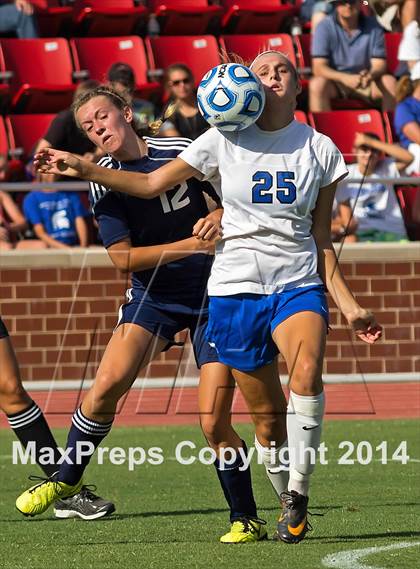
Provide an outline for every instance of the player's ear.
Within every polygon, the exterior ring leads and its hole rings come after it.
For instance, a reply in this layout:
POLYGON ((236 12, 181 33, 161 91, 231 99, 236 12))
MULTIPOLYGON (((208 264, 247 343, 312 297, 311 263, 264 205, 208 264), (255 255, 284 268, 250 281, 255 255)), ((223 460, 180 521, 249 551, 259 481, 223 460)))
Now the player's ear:
POLYGON ((124 107, 124 112, 123 110, 124 118, 127 123, 131 123, 133 120, 133 112, 130 106, 128 106, 128 105, 124 107))

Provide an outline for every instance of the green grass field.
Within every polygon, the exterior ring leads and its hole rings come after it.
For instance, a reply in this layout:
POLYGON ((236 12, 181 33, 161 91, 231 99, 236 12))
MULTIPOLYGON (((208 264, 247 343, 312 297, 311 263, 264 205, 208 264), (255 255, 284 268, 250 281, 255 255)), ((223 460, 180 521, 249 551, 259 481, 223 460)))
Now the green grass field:
MULTIPOLYGON (((113 500, 117 506, 117 514, 111 518, 93 522, 54 519, 52 510, 34 519, 24 519, 14 508, 15 497, 28 486, 27 475, 38 474, 36 467, 11 465, 12 432, 1 431, 0 463, 2 491, 0 499, 0 566, 4 569, 27 569, 144 567, 153 568, 228 567, 289 569, 294 568, 316 569, 324 567, 322 560, 328 555, 349 550, 387 546, 401 542, 418 543, 413 547, 373 552, 359 560, 342 562, 337 558, 336 568, 420 568, 420 436, 419 422, 406 421, 326 422, 323 437, 328 448, 328 465, 318 466, 313 482, 310 511, 325 513, 325 517, 312 517, 314 529, 300 545, 292 546, 272 541, 236 546, 219 545, 218 539, 228 528, 227 510, 213 467, 199 464, 184 466, 174 459, 176 445, 183 440, 192 440, 201 448, 203 442, 198 427, 116 428, 104 442, 104 446, 122 446, 162 447, 165 461, 161 466, 143 465, 129 473, 127 465, 98 464, 94 459, 86 480, 96 484, 101 495, 113 500), (393 461, 381 465, 379 451, 374 451, 371 464, 339 465, 337 460, 345 452, 338 447, 343 439, 354 442, 368 441, 374 448, 383 441, 388 442, 388 459, 402 440, 408 441, 408 453, 412 459, 406 465, 393 461)), ((269 536, 274 532, 277 513, 276 500, 264 472, 264 467, 253 462, 253 483, 260 516, 268 521, 269 536)), ((243 424, 238 430, 249 443, 252 439, 252 428, 243 424)), ((65 430, 58 430, 57 436, 60 443, 64 442, 65 430)))

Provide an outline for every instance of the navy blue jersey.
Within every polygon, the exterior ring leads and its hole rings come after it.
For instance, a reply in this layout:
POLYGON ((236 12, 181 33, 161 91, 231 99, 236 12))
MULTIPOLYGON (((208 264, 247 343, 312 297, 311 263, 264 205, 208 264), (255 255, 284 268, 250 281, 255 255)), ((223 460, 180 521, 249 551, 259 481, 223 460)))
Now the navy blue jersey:
MULTIPOLYGON (((105 247, 127 238, 131 239, 132 246, 148 246, 175 242, 192 236, 192 228, 198 219, 209 214, 203 191, 207 193, 214 199, 218 199, 215 191, 211 185, 194 179, 189 180, 152 199, 144 199, 113 191, 94 183, 90 183, 90 196, 93 212, 98 223, 100 235, 105 247)), ((213 257, 202 254, 195 254, 180 260, 151 269, 132 273, 132 286, 137 289, 147 290, 149 294, 164 295, 169 301, 184 303, 194 307, 201 305, 205 291, 213 257)), ((172 160, 190 144, 189 138, 153 138, 145 137, 148 147, 148 155, 134 161, 120 162, 109 156, 104 157, 97 163, 104 167, 146 173, 151 172, 172 160)))

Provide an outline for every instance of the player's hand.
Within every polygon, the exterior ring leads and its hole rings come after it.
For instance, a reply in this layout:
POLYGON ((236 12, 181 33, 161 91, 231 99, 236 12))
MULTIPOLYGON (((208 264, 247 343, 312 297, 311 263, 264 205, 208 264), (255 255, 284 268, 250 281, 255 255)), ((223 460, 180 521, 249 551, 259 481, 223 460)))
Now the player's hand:
POLYGON ((83 178, 84 168, 83 160, 74 155, 67 152, 59 151, 51 148, 47 148, 34 155, 34 166, 36 170, 42 173, 47 173, 72 177, 83 178))
POLYGON ((210 240, 216 237, 220 238, 221 234, 221 219, 223 212, 221 209, 217 209, 204 218, 200 218, 196 223, 193 228, 192 235, 204 240, 210 240))
POLYGON ((363 341, 369 344, 372 344, 379 340, 382 335, 382 327, 377 323, 374 315, 369 311, 361 308, 358 312, 347 316, 347 320, 357 336, 363 341))
POLYGON ((214 255, 215 251, 216 243, 221 240, 219 234, 216 234, 215 236, 210 239, 205 240, 198 237, 195 237, 196 243, 196 247, 197 251, 201 253, 205 253, 210 255, 214 255))
POLYGON ((25 0, 15 0, 15 7, 16 7, 18 11, 22 12, 26 15, 32 15, 34 10, 33 5, 29 2, 25 0))

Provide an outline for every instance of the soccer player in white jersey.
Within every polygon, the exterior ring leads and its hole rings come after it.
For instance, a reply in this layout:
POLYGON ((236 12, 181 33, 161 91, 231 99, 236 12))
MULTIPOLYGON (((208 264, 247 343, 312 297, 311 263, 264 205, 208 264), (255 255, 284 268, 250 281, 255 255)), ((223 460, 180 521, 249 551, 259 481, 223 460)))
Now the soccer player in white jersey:
POLYGON ((309 452, 298 451, 319 448, 325 404, 322 381, 322 368, 328 325, 328 309, 324 291, 325 286, 358 338, 372 345, 380 338, 382 330, 371 313, 361 307, 354 298, 340 270, 330 237, 331 210, 337 183, 348 174, 343 157, 329 138, 294 120, 294 112, 300 87, 296 70, 285 55, 268 50, 257 57, 250 66, 264 85, 267 94, 265 109, 257 123, 238 133, 223 132, 212 128, 197 139, 171 163, 150 174, 136 174, 118 171, 107 171, 66 153, 50 150, 37 158, 40 171, 51 171, 93 180, 119 191, 146 198, 155 197, 169 187, 193 176, 209 179, 220 175, 224 211, 222 223, 223 237, 218 245, 208 287, 210 299, 208 337, 217 350, 220 360, 229 366, 245 398, 256 426, 256 446, 264 461, 269 477, 280 497, 282 510, 275 537, 287 543, 297 543, 303 539, 308 529, 307 510, 310 476, 314 468, 309 452), (286 403, 277 375, 275 359, 278 352, 282 354, 288 367, 290 394, 286 420, 286 403), (289 481, 285 480, 279 452, 287 443, 290 451, 289 481), (283 416, 283 426, 279 428, 278 416, 283 416))

